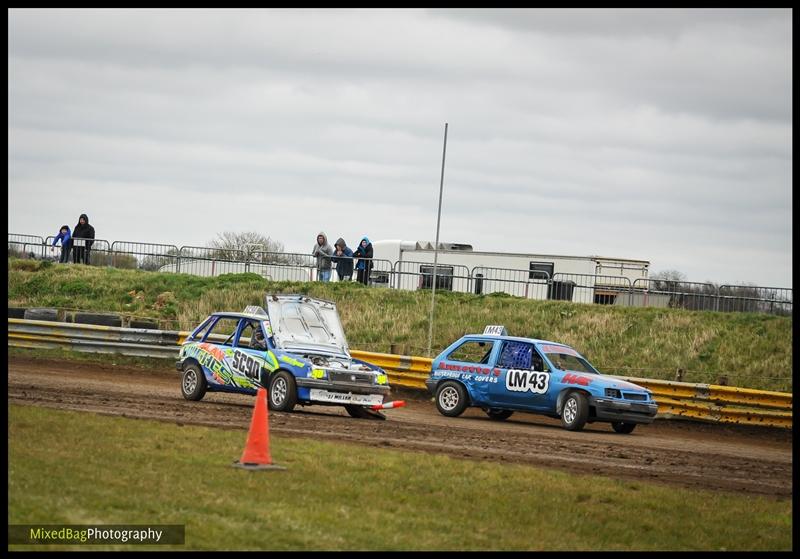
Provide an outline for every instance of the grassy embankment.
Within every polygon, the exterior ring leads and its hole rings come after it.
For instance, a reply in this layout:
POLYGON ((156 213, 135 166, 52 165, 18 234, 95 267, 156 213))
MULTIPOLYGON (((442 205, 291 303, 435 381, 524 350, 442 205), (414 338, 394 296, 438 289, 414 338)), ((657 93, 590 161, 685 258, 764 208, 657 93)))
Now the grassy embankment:
MULTIPOLYGON (((511 334, 561 341, 577 348, 605 373, 673 380, 677 369, 684 369, 684 381, 715 383, 724 375, 732 385, 778 391, 792 391, 792 318, 750 313, 722 313, 650 308, 626 308, 553 301, 528 300, 502 295, 483 295, 437 292, 433 347, 433 355, 465 333, 481 332, 486 324, 505 324, 511 334)), ((97 311, 112 311, 161 320, 162 328, 188 330, 214 310, 242 310, 246 305, 263 304, 264 293, 303 293, 337 302, 351 348, 388 353, 393 343, 398 353, 426 355, 431 292, 366 288, 358 284, 270 282, 255 274, 234 274, 208 278, 186 275, 77 266, 48 265, 37 262, 8 259, 8 306, 38 306, 97 311)))
MULTIPOLYGON (((242 454, 246 433, 12 405, 9 409, 9 524, 47 523, 84 524, 186 524, 186 549, 351 550, 474 550, 479 549, 594 550, 790 550, 792 546, 792 502, 569 474, 524 466, 477 462, 430 454, 373 449, 342 443, 272 437, 271 452, 274 462, 288 468, 281 472, 245 472, 229 465, 242 454)), ((10 546, 16 549, 63 549, 68 546, 10 546)))

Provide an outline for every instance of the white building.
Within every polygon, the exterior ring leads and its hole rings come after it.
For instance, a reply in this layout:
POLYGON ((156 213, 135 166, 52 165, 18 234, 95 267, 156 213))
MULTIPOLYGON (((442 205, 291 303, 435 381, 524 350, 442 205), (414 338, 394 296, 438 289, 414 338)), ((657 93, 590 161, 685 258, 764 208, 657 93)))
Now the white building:
MULTIPOLYGON (((627 290, 638 280, 647 280, 650 261, 602 256, 572 256, 545 254, 488 252, 475 251, 470 244, 440 242, 437 263, 437 289, 448 289, 456 291, 482 293, 503 292, 513 295, 539 299, 556 299, 588 302, 626 304, 621 298, 616 300, 621 289, 627 290)), ((395 287, 414 289, 431 286, 434 257, 434 243, 425 241, 379 240, 373 242, 374 258, 395 262, 395 287)))

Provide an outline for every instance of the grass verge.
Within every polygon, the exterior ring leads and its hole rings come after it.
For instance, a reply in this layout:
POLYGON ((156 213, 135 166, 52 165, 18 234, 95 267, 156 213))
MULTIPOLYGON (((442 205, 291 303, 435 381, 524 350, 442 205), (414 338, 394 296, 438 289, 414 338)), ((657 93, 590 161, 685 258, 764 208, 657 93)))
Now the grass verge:
MULTIPOLYGON (((792 501, 689 490, 589 476, 578 476, 524 466, 475 462, 436 455, 375 449, 341 443, 271 437, 271 453, 275 462, 289 469, 282 472, 246 472, 229 465, 241 455, 246 436, 241 432, 13 405, 9 407, 8 524, 47 523, 186 524, 186 549, 335 550, 790 550, 792 546, 792 501)), ((75 546, 36 546, 35 549, 98 549, 75 546)), ((10 546, 15 549, 34 549, 30 546, 10 546)))

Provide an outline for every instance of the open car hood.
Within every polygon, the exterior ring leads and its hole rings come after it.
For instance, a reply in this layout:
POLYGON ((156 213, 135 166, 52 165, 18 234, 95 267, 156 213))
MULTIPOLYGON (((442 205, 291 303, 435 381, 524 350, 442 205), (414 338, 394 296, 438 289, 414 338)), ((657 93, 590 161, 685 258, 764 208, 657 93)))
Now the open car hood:
POLYGON ((298 295, 275 295, 267 294, 266 299, 266 308, 275 344, 282 349, 292 351, 304 351, 351 357, 335 303, 298 295))

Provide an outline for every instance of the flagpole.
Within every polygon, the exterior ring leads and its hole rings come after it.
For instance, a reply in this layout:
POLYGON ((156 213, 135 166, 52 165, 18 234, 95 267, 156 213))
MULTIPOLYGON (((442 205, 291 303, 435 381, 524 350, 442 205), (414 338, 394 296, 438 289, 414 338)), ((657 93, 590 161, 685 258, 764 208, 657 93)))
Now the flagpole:
POLYGON ((442 202, 443 186, 446 150, 448 123, 445 123, 443 149, 439 196, 436 235, 434 249, 434 261, 430 318, 427 354, 431 358, 433 330, 435 303, 435 297, 437 274, 440 226, 442 202))

